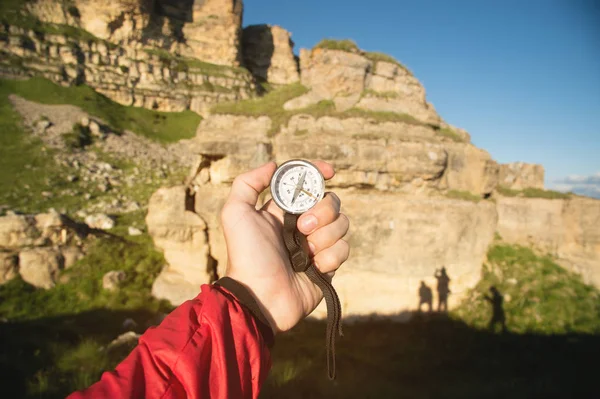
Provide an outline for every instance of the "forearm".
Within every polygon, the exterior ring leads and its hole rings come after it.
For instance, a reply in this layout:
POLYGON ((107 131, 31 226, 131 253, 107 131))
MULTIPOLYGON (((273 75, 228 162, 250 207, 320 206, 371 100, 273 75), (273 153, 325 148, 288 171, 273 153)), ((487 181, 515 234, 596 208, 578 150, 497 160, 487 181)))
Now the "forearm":
POLYGON ((71 398, 117 397, 128 398, 154 397, 159 398, 185 397, 190 398, 256 398, 270 368, 271 363, 269 349, 256 319, 225 289, 205 285, 195 299, 186 302, 173 311, 158 327, 149 329, 140 339, 138 345, 132 352, 114 371, 103 373, 102 380, 83 391, 74 393, 71 398))

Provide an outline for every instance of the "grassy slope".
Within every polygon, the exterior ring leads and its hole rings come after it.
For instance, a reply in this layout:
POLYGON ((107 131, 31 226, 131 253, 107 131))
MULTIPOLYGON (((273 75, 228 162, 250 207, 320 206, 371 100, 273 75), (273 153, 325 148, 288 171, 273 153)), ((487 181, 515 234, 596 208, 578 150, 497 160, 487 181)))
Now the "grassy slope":
POLYGON ((490 305, 483 299, 483 295, 489 295, 489 287, 494 286, 505 296, 504 307, 509 331, 517 333, 560 334, 572 332, 600 334, 600 291, 583 283, 580 276, 566 270, 558 265, 549 256, 538 256, 529 248, 499 244, 492 247, 488 253, 488 263, 484 266, 482 279, 456 313, 458 317, 477 328, 486 328, 490 315, 490 305))
MULTIPOLYGON (((192 136, 201 117, 195 115, 181 114, 166 115, 143 109, 124 107, 115 103, 85 87, 76 87, 64 88, 42 79, 33 79, 26 81, 0 81, 0 204, 25 212, 35 212, 44 211, 52 207, 70 212, 76 211, 88 203, 82 194, 87 193, 91 194, 93 200, 112 197, 114 193, 101 193, 93 182, 69 182, 66 178, 66 174, 77 174, 73 169, 67 170, 56 163, 53 158, 53 151, 45 148, 40 140, 27 133, 22 125, 20 117, 13 109, 8 99, 9 94, 14 93, 32 100, 58 104, 62 103, 78 105, 90 112, 112 123, 116 123, 118 128, 136 129, 155 139, 172 141, 179 138, 192 136), (60 195, 66 190, 73 190, 78 195, 60 195), (42 192, 48 192, 53 195, 49 198, 43 197, 42 192)), ((150 184, 142 183, 129 187, 125 185, 120 188, 120 193, 143 204, 148 199, 152 192, 165 182, 154 178, 150 184)), ((107 154, 99 153, 99 157, 115 166, 125 170, 132 169, 135 165, 129 162, 117 161, 107 154)))
POLYGON ((25 81, 0 80, 0 92, 3 98, 9 93, 15 93, 29 100, 47 104, 71 104, 79 107, 90 114, 101 118, 114 129, 118 131, 129 130, 159 142, 167 143, 194 136, 196 128, 201 120, 200 116, 190 110, 178 113, 159 112, 141 108, 123 106, 96 92, 87 86, 62 87, 42 78, 32 78, 25 81))

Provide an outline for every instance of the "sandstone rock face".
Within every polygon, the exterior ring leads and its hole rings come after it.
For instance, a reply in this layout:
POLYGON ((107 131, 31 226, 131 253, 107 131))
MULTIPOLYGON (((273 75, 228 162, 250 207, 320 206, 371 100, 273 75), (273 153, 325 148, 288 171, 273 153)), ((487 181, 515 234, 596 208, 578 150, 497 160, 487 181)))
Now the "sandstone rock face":
POLYGON ((290 33, 284 29, 278 26, 264 25, 254 25, 244 28, 242 45, 244 62, 245 66, 251 71, 253 75, 264 81, 277 85, 282 85, 292 83, 299 80, 298 64, 293 53, 293 43, 290 38, 290 33))
POLYGON ((448 155, 448 161, 447 168, 442 179, 447 187, 452 190, 467 191, 483 195, 491 193, 497 185, 498 181, 498 165, 485 150, 480 149, 472 145, 452 144, 448 144, 446 148, 448 155))
POLYGON ((210 279, 209 266, 209 247, 206 230, 207 226, 203 219, 193 211, 194 207, 193 198, 189 198, 184 185, 170 188, 160 188, 150 199, 146 223, 156 246, 163 251, 168 264, 163 270, 154 283, 152 291, 155 297, 166 299, 175 305, 179 305, 183 300, 192 298, 187 294, 194 293, 192 297, 199 293, 199 287, 210 279))
POLYGON ((533 188, 544 189, 544 169, 542 165, 533 164, 529 164, 521 162, 515 162, 517 163, 501 164, 499 171, 499 185, 503 186, 510 189, 521 190, 528 188, 533 188))
POLYGON ((323 98, 331 99, 339 95, 346 95, 363 92, 365 89, 365 80, 368 71, 372 66, 372 62, 366 58, 359 54, 338 50, 334 50, 316 49, 311 51, 302 49, 300 53, 301 77, 302 84, 310 88, 323 98))
POLYGON ((62 269, 63 265, 62 257, 58 251, 52 248, 34 248, 22 250, 19 254, 19 271, 23 280, 36 287, 47 289, 54 287, 58 272, 62 269))
POLYGON ((99 38, 118 44, 125 44, 133 47, 148 44, 177 51, 186 56, 221 65, 239 65, 240 57, 239 53, 241 24, 243 5, 241 0, 117 0, 74 0, 68 3, 45 0, 38 0, 27 5, 27 9, 42 21, 73 26, 84 29, 99 38))
MULTIPOLYGON (((192 21, 184 24, 182 30, 185 40, 184 55, 221 65, 239 65, 241 58, 239 51, 243 5, 242 0, 194 0, 192 8, 192 21)), ((163 4, 172 2, 163 0, 163 4)), ((180 1, 184 3, 189 3, 189 1, 180 1)))
POLYGON ((375 64, 374 71, 366 76, 366 89, 370 91, 363 96, 356 106, 356 107, 369 110, 393 112, 409 114, 422 121, 430 124, 439 125, 440 119, 432 105, 426 101, 426 96, 425 89, 415 77, 407 70, 400 65, 388 62, 380 61, 375 64))
POLYGON ((505 241, 521 245, 529 245, 557 257, 559 263, 564 265, 581 274, 586 282, 600 287, 600 232, 598 228, 600 224, 600 201, 591 198, 577 197, 563 200, 554 199, 500 197, 496 200, 499 218, 498 231, 505 241))
POLYGON ((430 125, 439 126, 443 123, 432 105, 426 101, 425 90, 418 80, 407 70, 399 64, 383 61, 370 61, 367 55, 358 51, 354 52, 317 48, 312 50, 301 50, 300 55, 301 77, 302 84, 312 89, 312 93, 305 95, 303 101, 295 100, 298 104, 291 102, 286 105, 286 109, 295 109, 308 105, 308 98, 315 102, 325 99, 333 99, 337 110, 342 111, 353 107, 373 111, 391 112, 410 115, 419 120, 430 125))
MULTIPOLYGON (((479 281, 482 263, 495 231, 497 216, 493 203, 484 201, 476 203, 438 198, 425 198, 351 190, 336 190, 342 201, 342 212, 349 216, 351 227, 347 239, 351 247, 351 257, 337 273, 333 282, 339 293, 345 316, 378 314, 383 315, 392 315, 418 308, 418 287, 423 280, 435 292, 435 270, 445 265, 450 279, 450 305, 458 303, 464 291, 472 287, 479 281)), ((324 309, 321 305, 314 315, 325 316, 324 309)))
POLYGON ((221 66, 205 63, 166 51, 135 45, 116 45, 104 40, 85 40, 70 36, 45 34, 41 36, 34 31, 12 26, 0 26, 0 37, 6 36, 7 40, 0 40, 0 50, 8 55, 0 60, 0 76, 14 78, 41 76, 61 84, 71 85, 84 83, 120 104, 173 112, 189 109, 204 115, 212 105, 219 102, 244 99, 254 95, 254 85, 251 74, 245 70, 225 65, 221 66))
MULTIPOLYGON (((154 1, 150 0, 121 0, 117 1, 107 0, 75 0, 74 4, 80 17, 76 19, 81 27, 96 36, 102 39, 109 39, 115 42, 127 42, 141 39, 142 30, 147 27, 154 9, 154 1)), ((44 21, 44 15, 37 15, 44 21)), ((73 15, 74 11, 69 14, 73 15)))

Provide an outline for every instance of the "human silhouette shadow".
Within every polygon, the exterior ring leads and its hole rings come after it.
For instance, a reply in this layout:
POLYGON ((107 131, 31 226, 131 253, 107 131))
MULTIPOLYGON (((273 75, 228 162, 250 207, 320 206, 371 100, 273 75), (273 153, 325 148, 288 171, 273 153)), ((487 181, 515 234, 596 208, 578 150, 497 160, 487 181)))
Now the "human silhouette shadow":
POLYGON ((442 266, 441 270, 437 268, 434 274, 437 281, 438 305, 437 312, 447 312, 447 305, 448 295, 450 294, 449 285, 450 279, 446 272, 446 268, 442 266))
POLYGON ((505 314, 503 307, 503 296, 494 285, 489 288, 492 295, 491 297, 486 295, 485 294, 484 299, 492 304, 492 317, 488 327, 490 331, 496 330, 495 329, 496 324, 500 324, 502 329, 503 334, 507 332, 505 314))
POLYGON ((428 312, 431 313, 432 309, 432 305, 433 297, 431 288, 426 285, 424 281, 421 281, 421 285, 420 285, 418 293, 419 295, 419 303, 418 312, 422 312, 422 305, 424 304, 428 305, 428 312))

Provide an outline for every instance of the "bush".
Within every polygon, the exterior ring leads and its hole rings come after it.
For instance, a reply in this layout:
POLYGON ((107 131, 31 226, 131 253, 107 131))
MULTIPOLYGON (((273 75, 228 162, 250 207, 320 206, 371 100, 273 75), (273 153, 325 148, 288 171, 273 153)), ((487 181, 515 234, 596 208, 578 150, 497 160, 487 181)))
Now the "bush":
POLYGON ((320 48, 334 50, 340 50, 350 52, 356 52, 360 50, 354 41, 347 39, 342 40, 328 39, 323 39, 313 48, 320 48))

